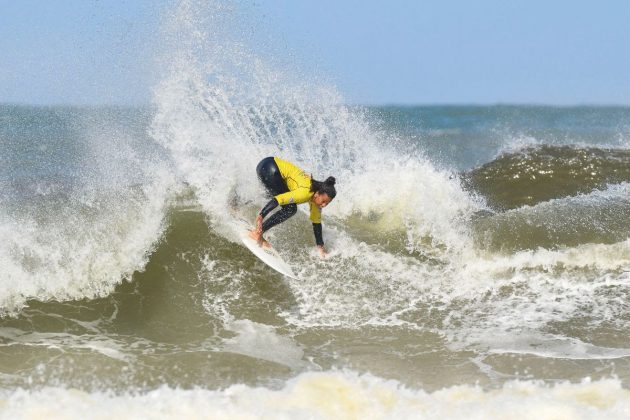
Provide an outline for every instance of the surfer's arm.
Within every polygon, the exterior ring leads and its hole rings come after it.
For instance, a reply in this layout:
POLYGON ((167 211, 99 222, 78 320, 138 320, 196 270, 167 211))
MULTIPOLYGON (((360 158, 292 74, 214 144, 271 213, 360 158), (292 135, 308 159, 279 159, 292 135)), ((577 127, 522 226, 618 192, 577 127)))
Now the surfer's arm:
POLYGON ((312 222, 314 235, 315 235, 316 244, 321 257, 326 257, 327 253, 324 247, 323 234, 322 236, 321 214, 321 210, 311 200, 310 205, 310 218, 312 222))
POLYGON ((323 247, 324 245, 322 234, 322 227, 321 223, 313 223, 313 229, 317 246, 319 247, 323 247))
POLYGON ((325 258, 328 254, 324 246, 324 244, 322 234, 322 227, 321 223, 313 223, 313 229, 315 236, 317 247, 318 250, 321 258, 325 258))

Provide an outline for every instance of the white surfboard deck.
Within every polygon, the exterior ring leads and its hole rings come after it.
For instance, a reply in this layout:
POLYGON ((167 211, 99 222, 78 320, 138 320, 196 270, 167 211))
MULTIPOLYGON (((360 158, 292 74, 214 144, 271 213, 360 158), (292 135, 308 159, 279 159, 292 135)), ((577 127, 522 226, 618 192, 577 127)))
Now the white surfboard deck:
POLYGON ((280 273, 290 278, 297 279, 297 277, 293 272, 291 268, 281 257, 275 249, 271 248, 260 247, 257 242, 250 238, 247 229, 242 229, 240 233, 240 237, 243 243, 253 254, 270 267, 280 273))

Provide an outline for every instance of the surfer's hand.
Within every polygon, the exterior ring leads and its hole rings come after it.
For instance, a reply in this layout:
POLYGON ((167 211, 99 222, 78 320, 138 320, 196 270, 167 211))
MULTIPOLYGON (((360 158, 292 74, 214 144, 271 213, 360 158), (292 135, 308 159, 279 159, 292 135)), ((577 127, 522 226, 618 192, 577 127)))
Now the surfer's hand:
POLYGON ((262 234, 262 230, 263 216, 259 214, 256 218, 256 227, 255 232, 258 234, 262 234))
POLYGON ((328 257, 328 254, 324 246, 317 246, 318 251, 320 256, 320 258, 324 258, 328 257))

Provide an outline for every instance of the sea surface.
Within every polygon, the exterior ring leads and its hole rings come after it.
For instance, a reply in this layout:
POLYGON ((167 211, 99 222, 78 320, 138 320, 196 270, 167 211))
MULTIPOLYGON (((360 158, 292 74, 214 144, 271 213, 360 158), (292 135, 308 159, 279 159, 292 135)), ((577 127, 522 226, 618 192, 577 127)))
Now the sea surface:
POLYGON ((475 106, 349 106, 333 86, 297 77, 268 64, 217 32, 200 39, 186 10, 179 10, 169 27, 178 41, 151 105, 145 107, 0 105, 0 418, 155 418, 629 418, 630 409, 630 107, 475 106), (300 277, 296 280, 282 276, 258 260, 240 243, 238 218, 252 219, 267 201, 254 169, 261 158, 273 155, 292 161, 318 179, 336 176, 338 196, 323 212, 324 238, 331 257, 318 259, 307 209, 269 232, 269 240, 300 277))

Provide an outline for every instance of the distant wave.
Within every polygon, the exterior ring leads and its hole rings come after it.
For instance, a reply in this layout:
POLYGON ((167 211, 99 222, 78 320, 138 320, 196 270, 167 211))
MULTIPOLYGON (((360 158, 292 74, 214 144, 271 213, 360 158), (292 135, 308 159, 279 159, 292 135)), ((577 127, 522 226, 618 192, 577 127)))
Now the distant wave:
POLYGON ((608 184, 626 183, 630 182, 630 149, 609 149, 589 147, 540 145, 535 147, 527 147, 521 150, 501 155, 492 161, 465 173, 463 179, 469 188, 483 195, 490 206, 499 209, 511 209, 526 205, 532 205, 551 199, 592 192, 592 190, 605 188, 608 184))

